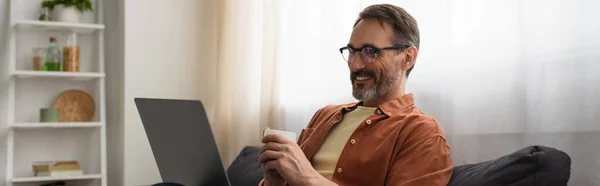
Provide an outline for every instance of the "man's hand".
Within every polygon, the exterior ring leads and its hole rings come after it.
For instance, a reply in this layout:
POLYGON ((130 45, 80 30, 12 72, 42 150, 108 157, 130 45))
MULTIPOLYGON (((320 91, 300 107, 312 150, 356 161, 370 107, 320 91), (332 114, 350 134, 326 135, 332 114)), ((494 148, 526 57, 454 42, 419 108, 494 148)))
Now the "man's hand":
POLYGON ((276 170, 267 171, 265 167, 264 171, 265 177, 264 182, 264 186, 283 186, 285 185, 285 181, 281 176, 276 170))
POLYGON ((260 150, 259 162, 264 166, 266 182, 269 186, 282 184, 280 179, 276 176, 277 173, 286 181, 291 185, 335 185, 322 176, 315 170, 298 145, 282 136, 277 134, 269 134, 262 139, 262 142, 266 144, 260 150), (272 180, 275 183, 271 183, 272 180))

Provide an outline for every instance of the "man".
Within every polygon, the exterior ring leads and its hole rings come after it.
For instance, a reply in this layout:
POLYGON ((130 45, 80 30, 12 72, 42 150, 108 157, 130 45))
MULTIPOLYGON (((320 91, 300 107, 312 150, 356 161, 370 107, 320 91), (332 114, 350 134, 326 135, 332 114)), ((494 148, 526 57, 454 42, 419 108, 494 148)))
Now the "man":
POLYGON ((265 136, 262 140, 265 145, 261 148, 259 160, 264 167, 265 175, 262 184, 267 186, 292 185, 365 185, 436 186, 447 185, 452 175, 452 161, 450 157, 450 151, 441 129, 434 119, 415 107, 413 95, 405 93, 405 85, 410 72, 413 68, 418 54, 419 42, 419 32, 415 19, 400 7, 385 4, 369 6, 361 12, 355 24, 348 45, 339 49, 351 70, 350 78, 353 88, 352 95, 361 102, 325 107, 316 112, 309 124, 301 133, 297 144, 275 134, 265 136))

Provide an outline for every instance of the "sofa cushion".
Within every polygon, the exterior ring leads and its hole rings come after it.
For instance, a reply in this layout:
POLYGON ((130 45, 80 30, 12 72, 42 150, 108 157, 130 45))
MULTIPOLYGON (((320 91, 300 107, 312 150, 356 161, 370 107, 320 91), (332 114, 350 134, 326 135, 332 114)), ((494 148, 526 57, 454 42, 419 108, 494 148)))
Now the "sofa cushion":
POLYGON ((184 186, 184 185, 176 183, 166 182, 161 183, 154 184, 151 186, 184 186))
POLYGON ((227 171, 228 177, 232 186, 253 186, 258 185, 264 176, 262 167, 258 161, 259 157, 259 147, 252 146, 248 146, 244 148, 228 168, 227 171))
POLYGON ((571 159, 567 154, 559 150, 553 148, 542 146, 530 146, 503 157, 494 160, 473 164, 463 165, 454 167, 452 177, 449 186, 478 186, 482 185, 491 186, 557 186, 567 185, 570 175, 570 169, 571 159))
MULTIPOLYGON (((567 154, 561 151, 550 147, 540 146, 531 146, 522 149, 500 158, 480 163, 464 165, 454 167, 452 177, 448 186, 555 186, 559 186, 566 185, 570 176, 570 169, 571 159, 567 154)), ((259 147, 248 146, 243 149, 228 169, 227 172, 232 186, 245 185, 257 185, 264 176, 262 166, 258 163, 259 147)))

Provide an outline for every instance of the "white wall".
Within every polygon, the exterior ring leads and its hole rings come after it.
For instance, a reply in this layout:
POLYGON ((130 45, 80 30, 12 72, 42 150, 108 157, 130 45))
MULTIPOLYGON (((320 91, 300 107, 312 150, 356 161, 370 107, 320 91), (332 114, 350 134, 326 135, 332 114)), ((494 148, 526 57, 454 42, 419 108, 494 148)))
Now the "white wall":
POLYGON ((124 79, 123 84, 124 100, 124 145, 123 149, 124 157, 124 172, 123 177, 125 185, 141 185, 150 184, 161 181, 157 168, 136 108, 133 101, 135 97, 153 97, 183 99, 199 99, 204 101, 210 111, 213 106, 210 99, 216 79, 215 69, 216 55, 216 23, 214 19, 216 12, 212 1, 181 0, 174 3, 170 1, 155 0, 137 1, 129 0, 124 2, 124 79))

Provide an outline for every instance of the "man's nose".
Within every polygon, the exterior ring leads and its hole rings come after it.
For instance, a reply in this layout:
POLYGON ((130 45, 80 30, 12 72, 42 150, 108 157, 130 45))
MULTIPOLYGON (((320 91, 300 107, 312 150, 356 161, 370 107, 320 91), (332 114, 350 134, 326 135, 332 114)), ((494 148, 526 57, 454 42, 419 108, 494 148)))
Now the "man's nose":
POLYGON ((361 55, 356 55, 350 63, 349 61, 349 67, 351 72, 352 72, 366 68, 365 61, 363 60, 361 55))

